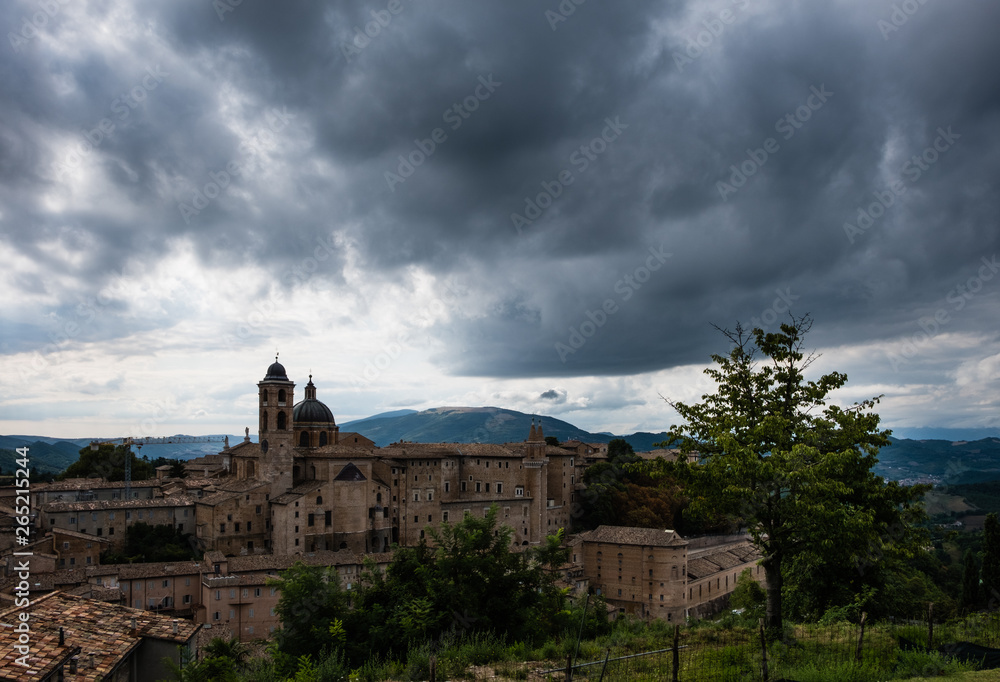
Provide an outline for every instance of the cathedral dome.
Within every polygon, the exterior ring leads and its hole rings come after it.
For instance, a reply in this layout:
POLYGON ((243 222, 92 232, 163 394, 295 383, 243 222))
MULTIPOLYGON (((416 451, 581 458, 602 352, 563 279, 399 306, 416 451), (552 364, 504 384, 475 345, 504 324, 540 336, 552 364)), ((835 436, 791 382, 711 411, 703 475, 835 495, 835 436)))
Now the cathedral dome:
POLYGON ((305 399, 293 406, 293 422, 299 424, 306 423, 335 425, 333 413, 325 404, 316 398, 316 388, 312 381, 312 375, 310 374, 308 383, 305 388, 305 399))
POLYGON ((293 422, 298 423, 324 423, 335 424, 333 413, 324 403, 316 399, 312 398, 301 401, 294 406, 293 411, 293 422))

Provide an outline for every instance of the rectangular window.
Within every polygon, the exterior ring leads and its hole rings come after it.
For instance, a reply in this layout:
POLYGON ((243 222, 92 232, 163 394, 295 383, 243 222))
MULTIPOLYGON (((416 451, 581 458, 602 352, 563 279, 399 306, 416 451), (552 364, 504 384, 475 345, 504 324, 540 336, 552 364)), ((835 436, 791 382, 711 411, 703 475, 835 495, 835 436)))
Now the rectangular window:
POLYGON ((314 526, 315 515, 313 513, 309 513, 307 519, 307 526, 314 526))
POLYGON ((414 493, 414 498, 413 496, 414 501, 418 501, 420 500, 420 496, 419 491, 415 492, 414 493))
POLYGON ((444 485, 444 492, 450 492, 450 482, 445 482, 444 485))
POLYGON ((254 617, 254 610, 255 609, 251 608, 249 610, 249 617, 252 618, 254 617))
POLYGON ((467 485, 465 481, 461 481, 460 488, 461 492, 466 492, 467 490, 467 485))
POLYGON ((490 485, 487 481, 487 483, 485 483, 485 492, 490 492, 490 485))
POLYGON ((169 587, 169 580, 166 579, 162 581, 162 587, 166 588, 169 587))
POLYGON ((332 511, 326 511, 325 514, 325 525, 328 526, 332 525, 332 511))
POLYGON ((258 597, 258 599, 261 595, 261 588, 255 588, 255 597, 258 597))
POLYGON ((496 485, 496 491, 498 494, 502 494, 503 490, 501 482, 497 482, 496 485))
POLYGON ((252 530, 252 522, 248 521, 247 523, 246 521, 246 530, 249 534, 252 530))
POLYGON ((234 589, 230 589, 229 592, 229 597, 232 599, 236 597, 236 590, 234 589))
POLYGON ((216 590, 215 597, 216 600, 220 600, 221 598, 221 590, 216 590))
POLYGON ((188 594, 183 596, 183 603, 186 604, 190 604, 191 602, 191 596, 192 595, 188 594))
POLYGON ((220 523, 219 527, 219 531, 220 533, 224 533, 225 531, 225 523, 220 523))
POLYGON ((443 519, 443 521, 447 522, 449 519, 449 513, 448 511, 444 511, 442 515, 443 519))
POLYGON ((427 493, 427 501, 433 501, 433 490, 428 490, 427 493))
POLYGON ((240 522, 235 522, 234 527, 234 532, 239 533, 240 531, 240 522))
POLYGON ((516 486, 515 489, 515 495, 516 497, 520 497, 524 496, 524 487, 522 486, 516 486))
POLYGON ((480 482, 476 482, 475 487, 476 492, 481 492, 481 484, 480 482))
POLYGON ((213 619, 217 621, 221 620, 220 619, 220 612, 214 612, 213 615, 213 619))

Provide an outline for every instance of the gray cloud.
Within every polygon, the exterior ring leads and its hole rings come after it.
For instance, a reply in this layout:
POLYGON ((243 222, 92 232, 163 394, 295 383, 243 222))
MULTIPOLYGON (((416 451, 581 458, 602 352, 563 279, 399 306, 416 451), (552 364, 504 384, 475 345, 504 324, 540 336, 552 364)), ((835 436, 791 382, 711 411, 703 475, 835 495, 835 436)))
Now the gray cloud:
MULTIPOLYGON (((988 333, 997 320, 1000 280, 987 282, 962 311, 946 298, 1000 250, 996 177, 1000 177, 1000 46, 992 33, 1000 18, 996 2, 927 3, 895 31, 883 35, 894 5, 887 1, 788 6, 778 2, 678 2, 636 7, 587 3, 553 29, 544 12, 558 4, 521 1, 472 7, 456 0, 410 1, 360 49, 345 48, 386 3, 242 3, 223 15, 202 1, 122 2, 66 8, 35 38, 0 62, 0 194, 2 240, 12 251, 61 277, 20 276, 13 295, 43 295, 48 302, 36 320, 4 319, 4 353, 46 344, 53 318, 69 318, 82 299, 97 296, 130 261, 149 267, 186 239, 202 265, 249 264, 263 268, 287 291, 300 283, 290 275, 326 239, 354 247, 333 249, 313 279, 344 286, 347 268, 364 267, 369 282, 404 283, 415 266, 454 280, 468 293, 426 332, 445 374, 494 377, 623 376, 706 361, 722 344, 712 325, 775 324, 781 315, 813 313, 818 346, 886 342, 920 332, 920 318, 946 308, 949 333, 988 333), (243 170, 193 215, 182 212, 232 164, 243 170), (60 173, 74 145, 81 150, 106 118, 116 127, 82 155, 79 171, 60 173), (861 232, 846 231, 896 183, 905 189, 861 232), (938 142, 941 129, 957 134, 932 161, 911 162, 938 142), (121 22, 120 40, 112 46, 92 28, 99 22, 121 22), (530 224, 515 226, 512 214, 527 216, 532 202, 547 204, 530 224), (402 160, 422 159, 391 189, 386 173, 400 173, 402 160), (680 59, 698 39, 707 44, 688 62, 680 59), (733 23, 713 23, 727 7, 735 12, 733 23), (742 182, 732 168, 754 170, 742 182)), ((81 339, 112 340, 139 326, 169 328, 186 320, 190 301, 172 301, 160 316, 134 321, 125 302, 115 301, 81 339)), ((0 17, 2 33, 17 32, 37 4, 24 0, 0 17)))

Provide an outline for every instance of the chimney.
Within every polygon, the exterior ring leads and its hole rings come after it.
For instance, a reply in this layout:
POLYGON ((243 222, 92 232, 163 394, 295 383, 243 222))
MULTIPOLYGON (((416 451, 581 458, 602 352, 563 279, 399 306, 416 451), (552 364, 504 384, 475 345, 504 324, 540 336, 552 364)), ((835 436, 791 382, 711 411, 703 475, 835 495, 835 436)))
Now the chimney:
POLYGON ((130 619, 130 629, 133 634, 137 631, 137 625, 136 620, 134 617, 130 619))
POLYGON ((74 675, 77 674, 78 660, 78 656, 73 656, 69 662, 69 673, 74 675))
POLYGON ((172 622, 172 631, 174 635, 178 634, 178 622, 175 618, 172 622))
POLYGON ((65 639, 64 628, 60 625, 59 632, 59 646, 64 646, 65 644, 65 639))

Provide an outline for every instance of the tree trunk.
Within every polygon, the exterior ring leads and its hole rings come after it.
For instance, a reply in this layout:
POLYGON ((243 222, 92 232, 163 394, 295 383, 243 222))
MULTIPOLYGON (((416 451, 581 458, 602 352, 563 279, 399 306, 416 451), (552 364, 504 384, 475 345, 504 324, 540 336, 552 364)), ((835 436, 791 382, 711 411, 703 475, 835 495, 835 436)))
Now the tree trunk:
POLYGON ((782 590, 781 557, 773 554, 766 557, 762 562, 765 571, 767 600, 766 607, 766 627, 768 639, 772 641, 783 638, 782 590))

